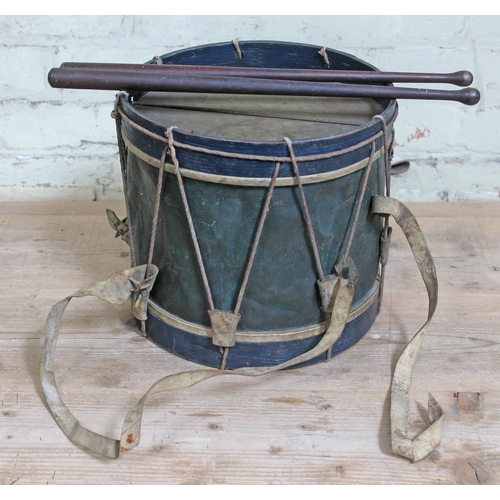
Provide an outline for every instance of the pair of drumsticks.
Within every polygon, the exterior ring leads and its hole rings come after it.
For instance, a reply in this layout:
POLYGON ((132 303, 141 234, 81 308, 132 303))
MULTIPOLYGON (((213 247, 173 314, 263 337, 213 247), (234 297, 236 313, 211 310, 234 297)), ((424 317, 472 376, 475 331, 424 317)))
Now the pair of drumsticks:
POLYGON ((468 86, 472 83, 473 77, 469 71, 460 71, 453 73, 422 73, 334 70, 262 68, 242 67, 154 64, 75 63, 65 62, 58 68, 54 68, 49 72, 48 79, 51 86, 55 88, 127 91, 151 91, 275 95, 300 96, 355 97, 391 99, 413 99, 457 101, 467 105, 476 105, 480 99, 480 92, 476 89, 468 86), (458 90, 446 90, 400 87, 389 85, 380 85, 391 83, 413 83, 450 84, 466 88, 458 90))

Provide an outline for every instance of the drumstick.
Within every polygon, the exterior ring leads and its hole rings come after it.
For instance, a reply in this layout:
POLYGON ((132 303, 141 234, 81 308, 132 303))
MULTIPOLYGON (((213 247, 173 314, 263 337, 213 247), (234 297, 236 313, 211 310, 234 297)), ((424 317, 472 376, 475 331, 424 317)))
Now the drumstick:
POLYGON ((85 68, 53 68, 48 75, 49 84, 55 88, 78 89, 107 90, 213 93, 265 95, 344 97, 353 97, 397 99, 447 100, 460 102, 467 105, 476 105, 480 98, 479 91, 473 87, 455 91, 354 84, 342 84, 327 82, 308 82, 298 81, 232 77, 220 77, 200 75, 186 75, 145 72, 130 70, 108 70, 85 68))
POLYGON ((419 73, 336 70, 265 68, 214 66, 155 64, 98 63, 66 62, 61 65, 61 68, 69 68, 78 69, 83 68, 96 69, 145 71, 152 71, 187 74, 197 74, 209 76, 238 76, 243 77, 310 81, 388 83, 435 83, 450 84, 462 87, 468 87, 473 82, 473 75, 468 71, 464 70, 451 73, 419 73))

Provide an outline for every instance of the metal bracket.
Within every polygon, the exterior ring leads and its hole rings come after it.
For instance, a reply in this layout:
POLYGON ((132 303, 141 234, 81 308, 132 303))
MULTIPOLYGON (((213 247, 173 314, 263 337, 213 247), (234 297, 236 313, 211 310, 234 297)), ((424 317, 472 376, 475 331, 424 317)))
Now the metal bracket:
POLYGON ((121 220, 118 218, 114 211, 107 209, 106 210, 108 221, 111 227, 116 231, 115 238, 121 237, 122 240, 130 246, 130 238, 129 227, 127 217, 121 220))
POLYGON ((352 286, 356 283, 359 277, 359 274, 355 265, 351 258, 348 256, 343 256, 339 263, 335 267, 335 271, 336 269, 338 275, 343 277, 344 279, 348 279, 348 281, 352 286))

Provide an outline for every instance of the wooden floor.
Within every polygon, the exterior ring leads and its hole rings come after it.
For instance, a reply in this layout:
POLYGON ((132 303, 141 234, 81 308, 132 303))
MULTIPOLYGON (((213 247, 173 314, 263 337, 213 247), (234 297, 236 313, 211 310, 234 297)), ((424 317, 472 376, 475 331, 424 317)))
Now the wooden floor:
MULTIPOLYGON (((75 447, 60 430, 42 401, 39 371, 45 318, 54 303, 84 286, 129 266, 128 247, 114 235, 106 220, 105 208, 111 208, 124 217, 122 205, 94 203, 8 203, 0 203, 1 324, 0 345, 0 484, 488 484, 500 484, 500 203, 446 203, 410 204, 421 225, 436 263, 440 285, 440 303, 416 364, 411 395, 411 424, 416 430, 425 425, 427 396, 430 391, 445 409, 442 444, 427 458, 415 464, 391 454, 389 428, 389 392, 392 370, 401 351, 426 318, 427 294, 400 229, 394 229, 383 310, 372 329, 359 344, 327 363, 269 375, 257 379, 217 377, 187 390, 151 397, 145 411, 141 445, 116 460, 101 458, 75 447)), ((160 376, 197 367, 193 363, 174 357, 138 335, 130 319, 129 306, 109 306, 93 298, 72 301, 64 318, 56 359, 56 377, 64 400, 84 426, 118 439, 124 416, 131 404, 160 376)))

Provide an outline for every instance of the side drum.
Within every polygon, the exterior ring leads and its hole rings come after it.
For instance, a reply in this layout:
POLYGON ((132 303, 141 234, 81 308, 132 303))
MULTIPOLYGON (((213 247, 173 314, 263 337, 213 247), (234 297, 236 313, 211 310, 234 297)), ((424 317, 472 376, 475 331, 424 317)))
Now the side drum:
MULTIPOLYGON (((332 349, 306 362, 315 364, 347 349, 362 338, 376 318, 379 305, 379 244, 384 220, 369 212, 372 196, 386 193, 386 162, 397 111, 396 102, 370 99, 146 92, 133 95, 122 93, 118 96, 119 128, 133 265, 152 263, 160 269, 149 299, 148 320, 143 325, 147 338, 176 355, 206 365, 223 369, 280 365, 312 349, 321 339, 329 322, 331 277, 347 272, 356 273, 355 292, 346 328, 332 349)), ((174 52, 149 63, 327 69, 371 70, 375 68, 349 55, 320 47, 289 43, 259 41, 208 45, 174 52)))
MULTIPOLYGON (((390 196, 390 154, 397 102, 362 98, 284 97, 252 94, 224 95, 218 80, 210 94, 191 93, 119 92, 114 109, 128 218, 121 220, 108 209, 108 221, 130 245, 132 267, 89 285, 55 304, 47 317, 40 378, 46 403, 63 432, 77 445, 114 459, 139 444, 144 406, 150 395, 188 388, 213 377, 234 375, 256 377, 283 369, 326 360, 355 344, 371 328, 380 307, 390 240, 389 216, 393 217, 407 239, 426 288, 429 301, 427 319, 402 352, 396 364, 391 387, 391 440, 393 453, 416 462, 429 455, 440 442, 443 411, 430 393, 428 403, 429 426, 413 439, 408 436, 409 394, 414 363, 438 303, 437 271, 417 220, 404 204, 390 196), (61 399, 54 376, 54 357, 62 316, 71 299, 93 296, 117 305, 130 301, 133 316, 139 321, 142 333, 155 343, 177 355, 210 367, 169 374, 156 381, 130 409, 124 420, 120 440, 98 434, 82 426, 61 399)), ((232 42, 187 49, 156 58, 147 64, 163 64, 375 71, 373 67, 349 55, 324 48, 280 42, 232 42)), ((134 87, 111 82, 119 88, 143 88, 143 81, 134 87)), ((257 84, 247 80, 245 90, 257 84)))

